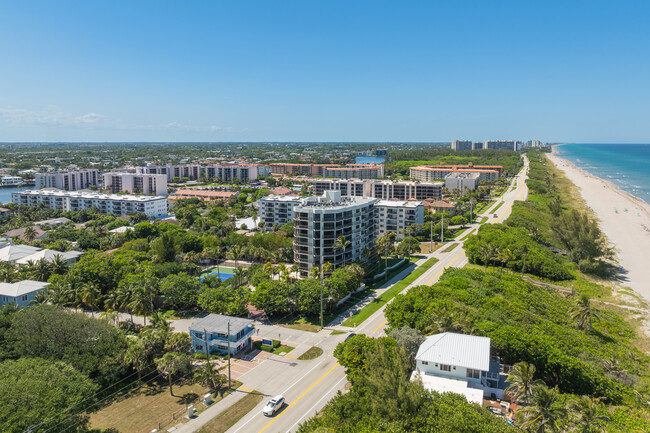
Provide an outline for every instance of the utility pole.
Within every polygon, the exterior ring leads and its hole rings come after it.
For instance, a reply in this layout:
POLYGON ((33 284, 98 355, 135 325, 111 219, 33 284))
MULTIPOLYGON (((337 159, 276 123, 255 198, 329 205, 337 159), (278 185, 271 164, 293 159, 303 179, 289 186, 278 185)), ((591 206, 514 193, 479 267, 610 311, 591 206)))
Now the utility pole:
POLYGON ((320 327, 321 331, 324 327, 323 322, 323 287, 324 283, 323 278, 324 280, 323 259, 323 252, 321 249, 321 258, 320 263, 321 261, 320 270, 320 327))
POLYGON ((474 223, 473 222, 473 202, 471 198, 470 200, 470 224, 474 223))
POLYGON ((444 212, 442 213, 441 228, 441 243, 445 242, 444 241, 444 212))
POLYGON ((204 327, 204 337, 205 349, 207 362, 209 365, 209 353, 207 339, 207 331, 204 327))
POLYGON ((230 321, 228 321, 227 330, 227 337, 228 343, 227 347, 228 353, 228 388, 230 391, 231 387, 231 363, 230 342, 230 321))
MULTIPOLYGON (((432 253, 433 249, 433 221, 431 217, 430 224, 430 253, 432 253)), ((431 214, 431 210, 429 213, 431 214)))

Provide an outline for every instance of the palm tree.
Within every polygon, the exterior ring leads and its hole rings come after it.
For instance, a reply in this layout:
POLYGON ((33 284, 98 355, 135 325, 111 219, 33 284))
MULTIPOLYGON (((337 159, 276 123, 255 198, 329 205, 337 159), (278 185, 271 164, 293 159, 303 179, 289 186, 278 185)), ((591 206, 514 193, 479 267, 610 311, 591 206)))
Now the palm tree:
POLYGON ((39 259, 32 268, 31 273, 34 279, 38 281, 43 281, 43 282, 47 281, 51 273, 51 267, 49 263, 43 258, 39 259))
POLYGON ((498 259, 501 263, 502 267, 501 272, 502 272, 508 262, 514 259, 514 255, 512 251, 508 248, 504 248, 498 251, 498 259))
POLYGON ((185 373, 191 368, 191 363, 190 358, 187 354, 183 354, 176 352, 169 352, 159 358, 155 361, 157 369, 161 375, 165 376, 169 379, 170 394, 173 396, 172 380, 174 375, 185 373))
POLYGON ((309 272, 309 277, 313 279, 315 279, 319 278, 320 274, 320 268, 317 266, 315 266, 311 268, 309 272))
POLYGON ((493 245, 489 244, 484 244, 486 245, 482 245, 479 249, 479 253, 483 256, 484 260, 485 270, 486 272, 490 261, 494 256, 496 252, 496 248, 493 245))
POLYGON ((63 275, 67 272, 68 268, 67 264, 63 259, 61 255, 57 254, 50 263, 50 268, 52 273, 55 274, 59 275, 63 275))
POLYGON ((520 246, 519 251, 522 257, 522 265, 521 274, 523 277, 525 270, 525 266, 527 257, 530 251, 529 246, 524 244, 525 245, 520 246))
POLYGON ((87 284, 82 287, 80 292, 81 298, 82 303, 87 306, 91 309, 91 314, 94 318, 94 310, 96 307, 97 302, 99 293, 96 287, 92 284, 87 284))
POLYGON ((505 389, 504 393, 513 392, 513 401, 520 402, 527 402, 533 394, 534 388, 538 386, 545 386, 543 381, 534 379, 534 374, 536 370, 535 366, 526 362, 520 362, 515 364, 509 373, 506 380, 510 385, 505 389))
POLYGON ((160 331, 167 335, 171 332, 171 325, 168 320, 164 317, 162 313, 158 311, 152 313, 151 320, 151 327, 160 331))
POLYGON ((113 325, 117 326, 119 322, 119 312, 117 311, 105 311, 99 314, 100 318, 104 319, 109 322, 115 324, 113 325))
POLYGON ((592 433, 598 431, 602 432, 606 431, 605 426, 598 422, 611 420, 608 416, 601 414, 603 405, 601 398, 595 398, 588 396, 578 396, 570 404, 570 408, 572 412, 572 416, 574 423, 578 429, 577 431, 585 433, 592 433))
POLYGON ((518 410, 517 414, 521 416, 521 422, 520 426, 522 429, 537 433, 556 432, 560 432, 560 421, 566 419, 568 414, 567 408, 560 404, 558 400, 560 395, 559 391, 555 388, 550 389, 544 386, 538 386, 533 388, 533 393, 530 400, 531 404, 518 410))
POLYGON ((245 271, 244 271, 243 267, 239 266, 233 271, 233 278, 234 276, 236 286, 240 286, 245 275, 245 271))
POLYGON ((207 361, 207 363, 197 368, 194 373, 194 378, 195 382, 199 383, 209 388, 213 392, 218 391, 221 387, 227 380, 227 378, 214 369, 211 363, 207 361))
POLYGON ((349 240, 347 240, 345 236, 339 236, 332 247, 336 251, 343 249, 343 256, 344 268, 346 264, 346 261, 345 252, 347 248, 351 243, 349 240))
POLYGON ((152 306, 151 299, 143 287, 139 287, 131 292, 130 301, 128 305, 129 310, 137 314, 144 316, 144 324, 146 327, 146 317, 152 310, 152 306))
MULTIPOLYGON (((295 264, 291 266, 290 269, 291 274, 295 276, 299 271, 299 266, 296 264, 295 264)), ((295 281, 295 278, 291 278, 294 279, 295 281)))
POLYGON ((37 233, 33 226, 28 226, 25 230, 23 234, 23 238, 29 243, 33 242, 36 237, 37 237, 37 233))
POLYGON ((130 339, 128 348, 124 354, 124 360, 127 364, 132 366, 137 371, 138 375, 138 381, 141 382, 141 372, 147 365, 149 355, 149 351, 141 339, 130 339))
POLYGON ((572 319, 577 322, 578 329, 582 330, 591 331, 592 327, 592 319, 600 319, 600 313, 592 307, 590 299, 588 295, 581 295, 570 313, 572 319))
POLYGON ((240 260, 241 259, 243 254, 243 250, 241 246, 237 245, 233 245, 230 250, 228 254, 229 259, 233 260, 235 263, 235 268, 239 267, 238 266, 238 260, 240 260))

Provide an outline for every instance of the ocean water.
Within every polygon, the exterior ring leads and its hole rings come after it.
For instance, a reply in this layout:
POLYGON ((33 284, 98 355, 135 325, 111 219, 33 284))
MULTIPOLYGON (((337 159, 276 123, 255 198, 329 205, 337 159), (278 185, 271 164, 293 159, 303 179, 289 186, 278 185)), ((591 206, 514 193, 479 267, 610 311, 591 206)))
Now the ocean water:
POLYGON ((558 156, 566 159, 593 175, 612 182, 622 190, 643 200, 650 204, 650 144, 595 144, 573 143, 556 147, 558 156))
POLYGON ((360 164, 381 164, 385 162, 385 158, 384 157, 372 156, 366 156, 364 157, 355 157, 355 163, 360 164))

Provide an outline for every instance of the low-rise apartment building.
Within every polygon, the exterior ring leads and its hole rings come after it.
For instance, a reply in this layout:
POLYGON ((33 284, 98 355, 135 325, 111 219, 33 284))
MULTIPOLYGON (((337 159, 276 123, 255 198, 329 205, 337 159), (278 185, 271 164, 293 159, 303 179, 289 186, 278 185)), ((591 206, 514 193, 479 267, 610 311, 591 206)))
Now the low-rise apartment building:
POLYGON ((448 174, 445 178, 445 185, 448 190, 451 191, 455 189, 460 190, 462 193, 466 189, 471 190, 475 190, 478 186, 481 175, 476 172, 455 172, 448 174))
POLYGON ((324 169, 328 167, 335 168, 340 166, 337 164, 307 164, 285 163, 271 163, 269 166, 272 174, 279 175, 295 175, 318 176, 323 176, 324 169))
POLYGON ((99 181, 99 173, 97 169, 81 169, 79 170, 59 171, 55 172, 39 173, 35 173, 35 183, 36 189, 45 188, 54 188, 66 191, 73 191, 85 189, 91 186, 97 186, 99 181))
POLYGON ((22 185, 23 181, 22 177, 18 176, 12 176, 6 175, 1 177, 1 185, 4 186, 15 186, 22 185))
POLYGON ((251 345, 251 339, 255 331, 253 324, 253 320, 216 314, 210 314, 191 325, 189 329, 194 353, 212 353, 227 354, 229 350, 231 355, 234 355, 251 345))
POLYGON ((269 195, 264 197, 263 197, 258 201, 259 211, 259 221, 264 223, 264 229, 266 230, 270 229, 276 225, 280 226, 294 220, 294 208, 299 205, 302 204, 305 199, 304 197, 281 195, 269 195))
POLYGON ((197 164, 180 164, 178 165, 170 164, 164 165, 149 165, 142 167, 136 167, 136 174, 163 174, 167 176, 167 181, 170 182, 177 178, 181 180, 185 179, 190 180, 196 180, 200 179, 202 171, 201 165, 197 164))
POLYGON ((367 179, 384 178, 384 168, 383 164, 351 164, 344 167, 325 167, 323 170, 323 177, 330 177, 342 179, 367 179))
POLYGON ((163 174, 141 174, 127 173, 112 172, 103 174, 103 187, 109 189, 111 193, 126 192, 140 194, 144 194, 167 195, 167 176, 163 174))
POLYGON ((42 203, 48 208, 66 211, 77 211, 86 209, 97 208, 101 214, 112 214, 120 216, 132 213, 143 213, 150 217, 157 217, 167 215, 167 198, 160 196, 143 196, 108 194, 104 194, 89 192, 74 192, 55 189, 43 189, 18 192, 12 193, 12 201, 17 204, 28 206, 36 206, 42 203))
POLYGON ((413 167, 410 168, 410 177, 415 180, 422 181, 426 181, 443 180, 448 174, 459 172, 469 172, 478 173, 480 176, 480 180, 490 181, 498 179, 500 177, 503 167, 501 166, 474 165, 470 163, 467 165, 428 165, 413 167))
POLYGON ((424 206, 421 201, 411 200, 407 201, 391 200, 380 200, 375 205, 376 233, 378 237, 385 233, 392 232, 396 234, 398 239, 404 238, 404 229, 415 224, 420 225, 424 224, 424 206))
POLYGON ((236 179, 242 182, 246 182, 270 176, 271 172, 269 165, 238 163, 230 163, 228 164, 217 164, 210 166, 206 166, 204 170, 205 176, 208 180, 215 179, 225 182, 230 182, 236 179))

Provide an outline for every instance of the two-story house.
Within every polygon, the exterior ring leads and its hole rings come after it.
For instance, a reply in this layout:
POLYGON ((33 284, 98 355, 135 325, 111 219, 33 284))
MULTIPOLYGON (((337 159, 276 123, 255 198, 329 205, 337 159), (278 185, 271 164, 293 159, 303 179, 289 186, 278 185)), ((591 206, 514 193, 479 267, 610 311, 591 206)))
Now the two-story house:
POLYGON ((230 345, 230 353, 233 355, 250 346, 252 336, 255 331, 252 320, 222 315, 210 314, 190 326, 190 334, 192 341, 192 348, 195 353, 205 353, 207 344, 207 352, 212 353, 216 352, 222 354, 228 353, 228 348, 230 345))
POLYGON ((412 380, 419 376, 425 388, 442 393, 447 392, 452 392, 464 395, 468 401, 481 404, 484 398, 495 398, 502 399, 504 390, 508 385, 505 380, 507 375, 501 372, 502 368, 498 357, 490 357, 490 339, 486 337, 458 334, 446 332, 427 337, 418 350, 416 357, 416 368, 412 376, 412 380))
POLYGON ((6 305, 12 303, 19 307, 23 307, 28 306, 30 302, 36 300, 36 295, 44 290, 50 283, 30 280, 23 280, 23 281, 12 283, 0 283, 0 306, 6 305))

